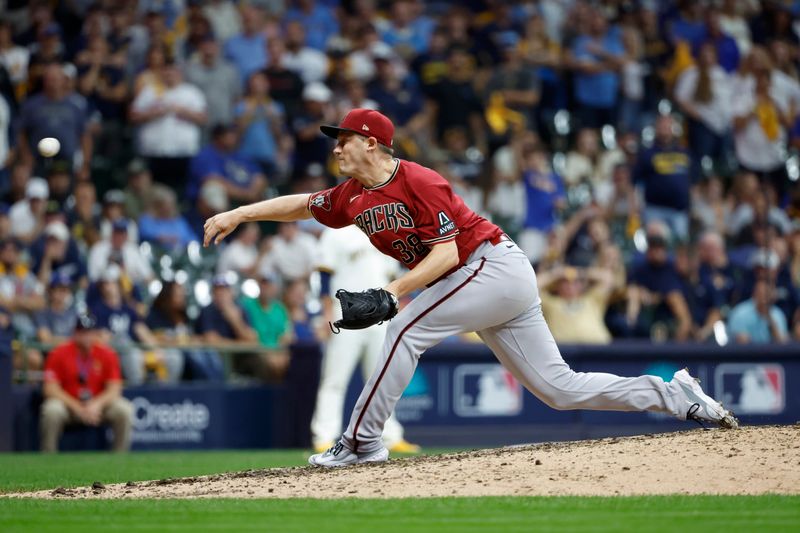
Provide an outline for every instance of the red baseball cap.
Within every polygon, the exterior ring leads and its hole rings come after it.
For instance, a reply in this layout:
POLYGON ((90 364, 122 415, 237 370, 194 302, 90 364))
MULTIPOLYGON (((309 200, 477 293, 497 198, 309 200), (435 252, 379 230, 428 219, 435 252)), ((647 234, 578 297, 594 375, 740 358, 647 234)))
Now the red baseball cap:
POLYGON ((391 147, 394 130, 394 126, 389 118, 377 111, 368 109, 352 109, 344 118, 338 127, 327 125, 320 126, 320 130, 328 137, 337 138, 339 133, 343 131, 350 132, 367 137, 375 137, 378 143, 387 147, 391 147))

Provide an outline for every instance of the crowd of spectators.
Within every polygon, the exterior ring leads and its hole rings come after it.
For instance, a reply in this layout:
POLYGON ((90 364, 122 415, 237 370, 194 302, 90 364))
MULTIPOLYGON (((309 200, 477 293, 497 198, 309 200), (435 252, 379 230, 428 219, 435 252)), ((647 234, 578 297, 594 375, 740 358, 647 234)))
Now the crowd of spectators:
POLYGON ((794 152, 800 148, 800 28, 797 3, 771 0, 470 0, 463 2, 407 0, 108 0, 65 2, 5 0, 0 37, 0 338, 20 368, 42 368, 44 350, 32 348, 70 338, 80 313, 88 310, 119 355, 126 380, 221 379, 223 364, 217 349, 238 345, 252 348, 233 369, 270 380, 286 371, 287 347, 294 342, 324 343, 326 326, 319 319, 316 243, 322 228, 314 222, 244 225, 220 250, 200 248, 203 222, 213 213, 283 193, 315 191, 337 183, 331 141, 319 132, 319 124, 338 122, 351 107, 377 108, 395 122, 395 153, 440 171, 472 209, 502 226, 523 248, 538 271, 545 315, 560 342, 605 343, 627 338, 725 343, 800 340, 800 169, 794 152), (35 146, 44 137, 57 137, 62 148, 55 158, 40 157, 35 146))

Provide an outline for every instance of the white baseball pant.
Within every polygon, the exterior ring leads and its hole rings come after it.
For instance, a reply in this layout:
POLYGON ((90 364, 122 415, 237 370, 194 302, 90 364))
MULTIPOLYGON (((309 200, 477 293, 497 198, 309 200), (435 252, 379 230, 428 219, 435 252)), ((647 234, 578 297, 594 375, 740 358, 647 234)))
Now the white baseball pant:
MULTIPOLYGON (((332 335, 328 340, 322 362, 321 378, 314 413, 311 424, 312 440, 315 447, 338 441, 341 435, 344 405, 347 388, 356 366, 360 363, 363 378, 366 383, 375 369, 384 341, 387 325, 383 324, 360 330, 341 330, 340 334, 332 335)), ((384 426, 383 442, 389 448, 403 439, 403 428, 392 411, 384 426)))
POLYGON ((506 240, 494 245, 486 241, 473 252, 464 266, 421 293, 390 322, 377 367, 362 391, 342 439, 345 446, 357 452, 370 452, 380 448, 384 424, 412 377, 421 354, 447 337, 465 332, 476 331, 504 366, 532 393, 549 406, 559 410, 574 409, 665 412, 680 418, 686 418, 680 407, 683 396, 680 388, 655 376, 621 377, 605 373, 579 373, 572 370, 563 359, 542 315, 535 274, 525 254, 513 241, 506 240))

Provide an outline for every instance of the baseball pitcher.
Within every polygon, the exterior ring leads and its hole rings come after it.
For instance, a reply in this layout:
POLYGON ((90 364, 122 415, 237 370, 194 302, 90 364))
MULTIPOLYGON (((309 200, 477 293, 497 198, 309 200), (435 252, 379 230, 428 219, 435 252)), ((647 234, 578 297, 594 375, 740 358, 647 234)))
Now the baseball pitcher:
POLYGON ((311 194, 291 195, 268 200, 216 215, 205 222, 204 245, 220 242, 242 222, 264 220, 296 220, 312 216, 328 227, 357 226, 380 251, 402 261, 410 270, 384 287, 358 293, 339 290, 336 294, 342 303, 343 319, 335 323, 340 327, 361 328, 390 319, 378 364, 359 397, 343 436, 330 450, 310 456, 311 465, 334 467, 388 460, 389 452, 381 438, 385 423, 412 377, 422 352, 449 336, 475 330, 503 365, 532 393, 552 408, 664 412, 681 419, 705 421, 731 428, 739 425, 732 413, 706 394, 685 369, 677 372, 669 383, 656 376, 620 377, 607 373, 576 373, 564 362, 542 314, 536 276, 524 252, 495 225, 470 211, 440 174, 412 162, 395 158, 391 147, 394 127, 389 119, 375 110, 353 109, 338 126, 321 126, 322 132, 338 140, 333 150, 341 173, 351 177, 334 188, 311 194), (398 314, 397 299, 423 287, 423 291, 398 314))

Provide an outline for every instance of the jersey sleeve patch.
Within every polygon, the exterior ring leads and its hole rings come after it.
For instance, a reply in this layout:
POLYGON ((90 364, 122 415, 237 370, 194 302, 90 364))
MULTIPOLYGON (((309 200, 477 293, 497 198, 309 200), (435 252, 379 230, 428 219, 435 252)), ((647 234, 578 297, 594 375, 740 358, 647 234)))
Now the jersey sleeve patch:
POLYGON ((438 216, 438 220, 439 224, 438 233, 441 236, 445 235, 451 232, 455 229, 455 222, 448 217, 444 211, 439 211, 438 216))
MULTIPOLYGON (((332 203, 330 198, 331 190, 326 190, 318 193, 310 198, 309 203, 309 208, 317 208, 330 212, 332 208, 332 203)), ((313 209, 311 210, 313 214, 313 209)))
POLYGON ((347 185, 347 181, 333 188, 317 192, 311 195, 308 200, 308 210, 315 219, 327 227, 340 228, 349 225, 353 223, 352 219, 349 219, 342 203, 342 195, 347 185))

